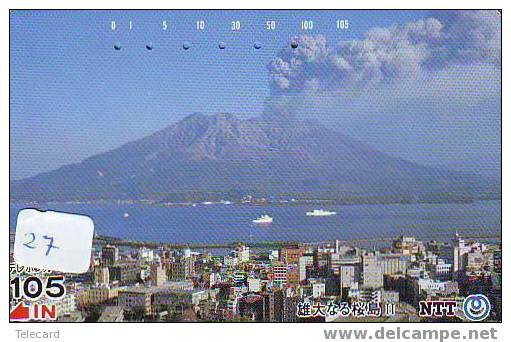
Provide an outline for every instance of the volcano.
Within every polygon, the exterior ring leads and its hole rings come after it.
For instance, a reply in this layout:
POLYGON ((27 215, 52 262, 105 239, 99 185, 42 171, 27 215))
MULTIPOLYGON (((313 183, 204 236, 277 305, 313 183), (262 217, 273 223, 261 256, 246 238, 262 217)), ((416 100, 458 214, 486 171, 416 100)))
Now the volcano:
POLYGON ((87 158, 79 163, 64 166, 52 171, 10 183, 11 201, 68 201, 129 199, 134 200, 148 199, 157 201, 198 199, 203 200, 229 197, 234 198, 248 194, 262 196, 291 196, 299 198, 326 198, 338 201, 395 201, 424 200, 428 201, 459 200, 500 196, 500 184, 495 180, 481 176, 428 167, 388 155, 375 148, 350 138, 316 121, 271 122, 261 118, 242 119, 232 114, 203 115, 194 114, 143 139, 127 143, 113 150, 87 158))

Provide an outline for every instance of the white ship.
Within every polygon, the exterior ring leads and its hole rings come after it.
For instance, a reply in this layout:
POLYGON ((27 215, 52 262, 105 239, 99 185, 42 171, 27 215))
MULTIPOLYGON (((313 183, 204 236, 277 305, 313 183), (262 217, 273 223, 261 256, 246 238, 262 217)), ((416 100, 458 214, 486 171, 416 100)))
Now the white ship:
POLYGON ((312 211, 306 212, 306 216, 330 216, 338 214, 334 211, 329 211, 321 209, 315 209, 312 211))
POLYGON ((271 216, 267 215, 263 215, 258 218, 251 221, 256 224, 271 224, 273 222, 273 218, 271 216))

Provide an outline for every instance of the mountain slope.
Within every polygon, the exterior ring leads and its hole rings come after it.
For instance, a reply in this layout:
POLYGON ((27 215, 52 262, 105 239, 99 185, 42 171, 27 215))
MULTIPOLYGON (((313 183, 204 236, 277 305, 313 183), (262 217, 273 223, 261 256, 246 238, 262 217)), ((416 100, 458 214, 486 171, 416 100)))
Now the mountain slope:
POLYGON ((194 114, 179 122, 142 139, 125 144, 114 150, 88 158, 81 163, 69 165, 27 179, 11 182, 11 200, 57 201, 111 199, 141 199, 170 200, 191 194, 204 198, 215 193, 241 194, 322 196, 337 199, 382 196, 404 196, 440 198, 446 195, 459 198, 484 196, 489 193, 499 193, 498 186, 492 181, 481 177, 424 167, 401 159, 391 157, 359 142, 348 138, 315 122, 270 123, 258 118, 243 120, 231 114, 221 114, 210 116, 194 114))

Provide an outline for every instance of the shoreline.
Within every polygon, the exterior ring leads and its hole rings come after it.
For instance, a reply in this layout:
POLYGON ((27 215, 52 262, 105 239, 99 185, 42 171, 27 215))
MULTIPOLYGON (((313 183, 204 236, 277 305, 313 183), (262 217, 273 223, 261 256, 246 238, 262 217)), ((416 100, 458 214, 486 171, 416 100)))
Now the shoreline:
MULTIPOLYGON (((241 244, 254 248, 279 248, 288 246, 303 245, 309 245, 314 246, 331 244, 338 240, 342 244, 352 244, 356 245, 373 241, 384 242, 394 241, 400 235, 374 238, 354 239, 343 239, 307 242, 301 241, 261 241, 257 242, 237 241, 221 243, 206 244, 190 243, 174 243, 151 241, 145 241, 131 240, 101 235, 94 236, 93 244, 104 245, 110 244, 114 245, 138 248, 143 247, 148 247, 152 248, 165 247, 173 249, 182 249, 186 248, 193 249, 224 249, 233 248, 241 244)), ((484 235, 459 235, 465 239, 492 240, 502 240, 502 235, 488 234, 484 235)), ((438 241, 433 239, 430 241, 438 241)))
POLYGON ((321 205, 326 207, 331 206, 346 206, 369 205, 406 205, 429 204, 467 204, 481 202, 489 202, 502 201, 502 197, 498 198, 479 198, 467 200, 433 201, 400 201, 378 202, 363 201, 359 202, 342 202, 324 199, 310 200, 282 201, 269 201, 262 203, 252 203, 231 201, 227 200, 224 202, 220 201, 214 202, 205 201, 199 202, 160 202, 145 200, 112 200, 76 201, 31 201, 27 202, 23 201, 11 201, 8 205, 27 205, 25 206, 38 205, 94 205, 102 204, 111 205, 145 205, 157 207, 189 207, 230 206, 262 207, 275 206, 288 206, 321 205))

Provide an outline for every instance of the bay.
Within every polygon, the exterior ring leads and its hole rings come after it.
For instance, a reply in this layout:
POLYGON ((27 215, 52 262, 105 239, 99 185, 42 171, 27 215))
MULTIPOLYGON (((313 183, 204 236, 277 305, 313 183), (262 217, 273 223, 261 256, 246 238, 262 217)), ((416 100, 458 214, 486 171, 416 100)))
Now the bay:
MULTIPOLYGON (((281 241, 317 242, 338 239, 344 240, 359 239, 378 239, 397 236, 402 234, 415 236, 424 240, 433 240, 446 241, 453 237, 456 231, 463 235, 501 235, 501 201, 481 201, 470 203, 417 204, 405 204, 328 206, 323 209, 336 211, 338 215, 323 217, 306 217, 305 212, 321 207, 314 205, 281 205, 253 206, 237 204, 218 204, 168 207, 144 204, 98 204, 54 203, 35 206, 40 210, 54 210, 88 215, 94 220, 96 234, 131 240, 146 241, 157 241, 171 243, 218 244, 240 241, 250 242, 281 241), (273 223, 269 225, 253 225, 252 220, 266 213, 273 217, 273 223)), ((17 204, 10 204, 10 230, 15 229, 17 214, 20 209, 34 206, 17 204)))

